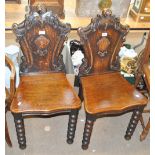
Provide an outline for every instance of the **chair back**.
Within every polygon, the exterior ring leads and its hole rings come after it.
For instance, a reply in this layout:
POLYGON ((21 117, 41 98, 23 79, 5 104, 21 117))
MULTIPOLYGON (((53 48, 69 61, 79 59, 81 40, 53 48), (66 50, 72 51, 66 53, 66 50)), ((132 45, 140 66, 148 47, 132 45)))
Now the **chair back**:
POLYGON ((67 34, 69 33, 71 28, 70 24, 63 24, 63 23, 59 21, 58 17, 51 12, 52 11, 46 12, 46 10, 42 8, 40 8, 42 9, 35 12, 31 11, 25 16, 25 20, 19 24, 13 24, 12 28, 16 36, 21 48, 23 55, 21 59, 22 59, 22 61, 20 67, 20 72, 22 73, 43 72, 64 72, 65 68, 62 57, 61 52, 63 48, 64 43, 67 38, 67 34))
POLYGON ((119 18, 117 18, 113 16, 111 10, 108 9, 100 15, 97 15, 97 17, 91 20, 91 22, 87 27, 78 29, 78 33, 80 37, 80 40, 84 47, 84 53, 85 57, 81 66, 80 65, 79 74, 82 75, 86 75, 96 73, 101 73, 113 70, 119 70, 120 65, 119 64, 119 59, 118 52, 120 51, 120 47, 123 46, 123 42, 125 41, 125 37, 129 29, 129 27, 127 26, 123 26, 120 22, 119 18))

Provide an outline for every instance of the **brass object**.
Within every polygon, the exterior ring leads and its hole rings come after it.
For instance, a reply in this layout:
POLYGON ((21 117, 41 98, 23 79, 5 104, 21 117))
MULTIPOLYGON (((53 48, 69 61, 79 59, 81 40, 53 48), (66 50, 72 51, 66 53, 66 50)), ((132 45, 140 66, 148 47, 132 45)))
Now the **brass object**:
POLYGON ((124 57, 123 60, 122 58, 120 62, 121 70, 129 74, 134 74, 137 66, 137 62, 136 64, 137 60, 137 57, 132 58, 128 57, 124 57))
POLYGON ((110 8, 112 4, 112 1, 110 0, 100 0, 98 4, 99 9, 102 11, 104 11, 106 9, 110 8))

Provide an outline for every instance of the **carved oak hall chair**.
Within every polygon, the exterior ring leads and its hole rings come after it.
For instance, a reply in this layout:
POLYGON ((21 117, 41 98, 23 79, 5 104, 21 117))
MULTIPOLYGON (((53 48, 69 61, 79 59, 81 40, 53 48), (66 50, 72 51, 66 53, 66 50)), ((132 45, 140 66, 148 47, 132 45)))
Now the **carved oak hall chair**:
POLYGON ((51 12, 46 12, 44 9, 37 12, 31 12, 25 16, 25 20, 19 24, 13 24, 13 30, 16 35, 18 41, 23 52, 22 61, 20 65, 20 82, 11 105, 11 109, 14 119, 17 135, 19 146, 22 149, 26 148, 26 140, 25 135, 24 122, 23 117, 28 116, 64 114, 69 114, 69 119, 67 137, 67 141, 69 144, 73 143, 76 128, 76 124, 78 115, 78 111, 80 107, 80 100, 67 80, 65 73, 65 68, 62 57, 61 52, 63 46, 71 27, 70 24, 64 24, 59 21, 58 17, 51 12))
POLYGON ((112 12, 108 9, 101 14, 103 15, 97 15, 97 17, 91 20, 91 23, 87 27, 78 29, 78 33, 80 37, 80 40, 84 47, 84 56, 83 62, 79 69, 80 83, 80 88, 79 95, 82 101, 84 98, 84 105, 86 114, 86 118, 83 136, 82 145, 82 149, 87 149, 89 144, 94 122, 97 120, 95 119, 105 116, 114 116, 126 113, 127 112, 132 111, 133 113, 125 135, 125 139, 129 140, 131 137, 136 127, 144 107, 147 103, 147 99, 122 77, 119 71, 119 60, 118 53, 125 40, 125 37, 130 27, 121 25, 119 19, 112 15, 112 12))

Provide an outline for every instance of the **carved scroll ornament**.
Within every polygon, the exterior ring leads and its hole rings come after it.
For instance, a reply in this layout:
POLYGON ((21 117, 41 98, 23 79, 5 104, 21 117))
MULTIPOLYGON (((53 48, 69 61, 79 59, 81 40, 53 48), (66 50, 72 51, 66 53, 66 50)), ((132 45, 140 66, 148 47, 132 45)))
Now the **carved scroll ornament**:
POLYGON ((29 72, 44 71, 65 71, 65 68, 62 57, 61 52, 64 42, 66 39, 71 27, 70 24, 63 24, 63 23, 59 21, 58 17, 51 12, 53 11, 46 12, 46 9, 42 9, 37 12, 30 12, 25 16, 25 20, 22 23, 18 24, 13 24, 12 28, 14 33, 16 34, 17 40, 19 43, 21 47, 23 54, 22 61, 20 69, 20 71, 25 73, 29 72))
POLYGON ((104 60, 108 55, 109 54, 111 54, 110 63, 109 67, 110 65, 111 70, 117 70, 119 69, 118 60, 118 53, 117 53, 119 48, 125 40, 125 37, 129 30, 129 28, 127 25, 125 26, 120 23, 120 19, 116 17, 113 15, 112 14, 111 10, 107 9, 106 11, 101 14, 103 15, 97 15, 97 17, 92 19, 90 24, 87 27, 81 28, 78 29, 78 33, 80 37, 80 40, 84 47, 85 51, 85 57, 81 66, 80 67, 80 73, 78 74, 82 75, 80 76, 90 74, 92 71, 94 60, 93 52, 96 52, 99 57, 104 60), (111 36, 113 32, 118 32, 119 34, 118 38, 116 39, 115 46, 111 46, 115 43, 111 42, 114 36, 111 36), (95 33, 100 36, 98 40, 92 42, 91 36, 95 34, 93 33, 95 33), (102 32, 100 35, 101 30, 103 33, 107 33, 107 35, 108 36, 102 36, 102 32), (95 46, 97 47, 96 51, 91 50, 94 49, 95 46), (109 34, 108 35, 109 31, 111 31, 111 34, 109 34))

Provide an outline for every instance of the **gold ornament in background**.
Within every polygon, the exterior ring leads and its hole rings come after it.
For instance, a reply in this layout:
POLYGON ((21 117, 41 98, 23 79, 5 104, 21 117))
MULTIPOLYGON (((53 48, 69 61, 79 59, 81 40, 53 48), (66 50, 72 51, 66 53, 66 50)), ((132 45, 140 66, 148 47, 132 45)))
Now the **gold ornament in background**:
POLYGON ((134 74, 136 70, 137 66, 137 57, 132 58, 128 57, 124 57, 123 59, 120 59, 120 62, 121 70, 126 73, 130 74, 134 74))
POLYGON ((100 0, 98 4, 98 6, 101 11, 105 11, 105 10, 110 8, 112 4, 112 1, 110 0, 100 0))

